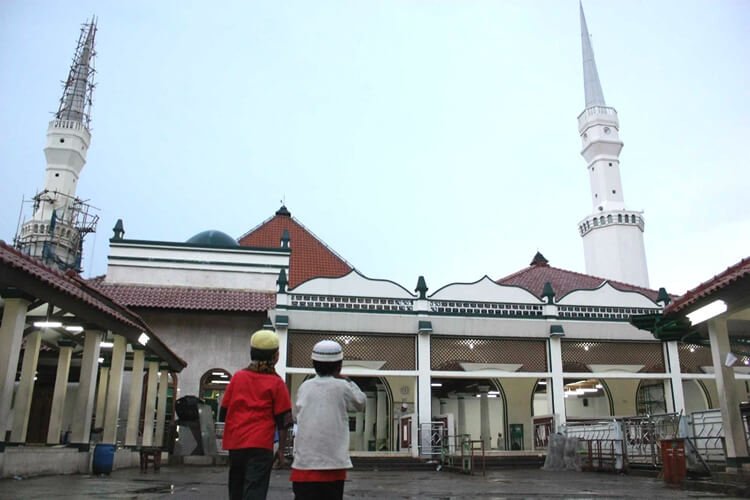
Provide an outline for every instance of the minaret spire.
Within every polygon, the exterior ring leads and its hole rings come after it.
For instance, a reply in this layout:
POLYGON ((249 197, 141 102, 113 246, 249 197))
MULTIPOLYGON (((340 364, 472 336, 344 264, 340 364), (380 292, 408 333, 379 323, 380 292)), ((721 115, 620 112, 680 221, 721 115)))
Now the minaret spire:
POLYGON ((99 217, 90 213, 91 207, 76 197, 76 188, 81 171, 86 162, 87 153, 91 138, 89 127, 93 88, 96 22, 93 18, 82 26, 72 64, 65 82, 58 109, 48 127, 46 145, 44 151, 47 165, 44 189, 33 197, 33 216, 25 221, 15 239, 15 245, 26 254, 42 259, 46 264, 63 269, 80 271, 84 235, 94 231, 99 217))
POLYGON ((579 4, 581 32, 583 69, 585 98, 585 107, 589 108, 593 106, 606 106, 601 85, 598 74, 594 54, 582 4, 580 1, 579 4))
POLYGON ((582 4, 579 2, 581 29, 585 108, 578 118, 578 128, 582 143, 581 154, 587 162, 590 183, 593 212, 579 223, 579 232, 583 239, 587 274, 631 284, 648 287, 648 276, 643 238, 644 220, 642 212, 628 210, 625 203, 621 179, 619 157, 623 144, 619 137, 619 118, 615 109, 606 105, 600 83, 582 4))
POLYGON ((58 120, 69 120, 83 123, 88 127, 90 116, 89 112, 92 101, 93 88, 94 60, 94 46, 96 30, 96 17, 82 27, 75 55, 65 84, 58 111, 55 115, 58 120))

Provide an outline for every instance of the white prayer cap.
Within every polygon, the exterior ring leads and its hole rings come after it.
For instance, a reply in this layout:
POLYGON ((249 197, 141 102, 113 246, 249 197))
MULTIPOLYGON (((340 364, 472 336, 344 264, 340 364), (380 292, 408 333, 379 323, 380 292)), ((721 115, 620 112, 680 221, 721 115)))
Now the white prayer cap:
POLYGON ((331 340, 324 340, 315 344, 312 351, 311 359, 315 361, 328 362, 334 362, 343 360, 343 352, 340 344, 331 340))

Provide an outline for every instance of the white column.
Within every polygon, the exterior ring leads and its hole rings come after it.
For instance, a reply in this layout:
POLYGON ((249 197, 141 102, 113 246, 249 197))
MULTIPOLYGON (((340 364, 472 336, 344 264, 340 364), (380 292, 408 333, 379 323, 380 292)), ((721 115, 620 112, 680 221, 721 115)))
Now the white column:
POLYGON ((110 368, 107 366, 99 366, 99 372, 96 402, 95 419, 94 428, 103 428, 106 408, 106 398, 109 379, 109 374, 110 368))
POLYGON ((490 433, 489 402, 488 394, 489 386, 479 386, 480 398, 480 440, 484 441, 485 450, 491 450, 491 445, 492 437, 490 433))
POLYGON ((142 446, 149 447, 153 445, 154 429, 154 417, 156 404, 157 390, 157 380, 159 368, 159 364, 157 360, 148 362, 148 368, 147 391, 145 405, 143 431, 142 442, 142 446))
POLYGON ((359 451, 363 450, 364 426, 364 412, 355 412, 355 425, 354 438, 351 442, 351 449, 354 450, 359 451))
POLYGON ((447 399, 445 398, 440 398, 439 401, 439 414, 444 416, 447 412, 447 399))
POLYGON ((138 445, 138 435, 142 395, 143 383, 143 373, 145 353, 143 349, 134 346, 133 359, 130 384, 130 388, 125 446, 129 446, 133 447, 138 445))
POLYGON ((369 442, 374 440, 374 424, 376 417, 376 394, 369 392, 365 394, 367 395, 364 419, 364 442, 363 451, 369 451, 369 442))
POLYGON ((73 345, 71 341, 61 339, 58 342, 59 351, 57 369, 48 429, 47 443, 52 445, 60 443, 68 381, 73 345))
POLYGON ((4 442, 7 424, 10 420, 12 400, 18 363, 25 325, 25 318, 30 301, 20 298, 4 297, 4 307, 0 329, 0 443, 4 442))
POLYGON ((14 415, 10 441, 14 443, 25 443, 27 434, 28 424, 28 420, 33 394, 34 385, 41 341, 41 330, 35 330, 26 337, 26 341, 22 366, 21 377, 18 388, 13 409, 14 415))
POLYGON ((731 350, 729 339, 726 319, 721 317, 708 320, 708 330, 716 383, 720 404, 726 444, 727 469, 740 468, 740 459, 748 460, 748 450, 745 438, 743 422, 740 414, 739 403, 735 388, 735 378, 733 368, 725 365, 726 356, 731 350))
POLYGON ((277 327, 276 330, 279 340, 279 358, 275 368, 278 375, 286 382, 287 353, 287 343, 288 333, 286 327, 277 327))
POLYGON ((157 407, 157 411, 156 426, 154 438, 154 445, 158 447, 162 447, 164 435, 167 398, 167 391, 169 384, 169 375, 168 368, 164 367, 160 373, 160 377, 158 386, 157 407))
POLYGON ((466 416, 465 395, 461 393, 457 395, 458 415, 458 421, 457 426, 459 435, 466 435, 466 416))
POLYGON ((548 382, 547 390, 552 392, 552 413, 555 417, 556 424, 558 428, 553 430, 553 432, 558 431, 560 426, 565 425, 566 421, 566 414, 564 392, 564 382, 562 356, 561 340, 561 336, 553 336, 549 338, 550 354, 550 369, 552 377, 548 382))
POLYGON ((378 452, 383 445, 388 446, 387 426, 388 422, 387 409, 387 399, 384 386, 377 384, 376 409, 376 423, 375 428, 376 450, 378 452))
POLYGON ((678 413, 685 413, 685 404, 683 387, 681 373, 678 345, 677 341, 670 341, 666 343, 666 355, 667 357, 669 378, 666 385, 670 390, 667 394, 671 393, 672 397, 667 399, 668 406, 667 411, 678 413))
POLYGON ((71 442, 80 446, 88 446, 90 438, 91 422, 94 405, 94 398, 97 374, 99 363, 101 333, 97 331, 85 331, 84 336, 84 349, 81 364, 78 389, 71 430, 71 442))
POLYGON ((117 429, 122 391, 122 381, 123 377, 127 342, 123 335, 114 335, 111 367, 109 373, 109 381, 107 395, 104 425, 104 429, 102 441, 107 444, 116 444, 117 440, 117 429))
POLYGON ((431 371, 430 353, 431 349, 430 342, 430 336, 426 333, 418 333, 418 398, 417 402, 418 420, 418 436, 419 442, 423 449, 428 449, 431 444, 431 438, 429 430, 429 425, 432 421, 431 371), (424 424, 424 432, 421 432, 422 426, 424 424))

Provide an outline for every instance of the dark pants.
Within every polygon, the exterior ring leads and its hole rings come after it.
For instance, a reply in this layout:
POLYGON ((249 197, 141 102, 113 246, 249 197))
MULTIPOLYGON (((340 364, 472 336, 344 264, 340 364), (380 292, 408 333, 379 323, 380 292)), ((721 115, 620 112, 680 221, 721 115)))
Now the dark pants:
POLYGON ((230 465, 229 470, 229 500, 266 500, 273 460, 273 454, 271 450, 256 448, 246 448, 248 449, 229 450, 230 465))
POLYGON ((344 480, 339 481, 321 482, 293 482, 293 491, 295 496, 295 500, 343 500, 344 480))

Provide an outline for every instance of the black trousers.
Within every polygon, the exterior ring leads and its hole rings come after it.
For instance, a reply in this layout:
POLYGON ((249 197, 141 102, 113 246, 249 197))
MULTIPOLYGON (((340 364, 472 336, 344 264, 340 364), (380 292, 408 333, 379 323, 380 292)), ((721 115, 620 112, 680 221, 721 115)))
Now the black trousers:
POLYGON ((273 460, 273 451, 259 448, 246 448, 248 449, 229 450, 230 465, 229 470, 229 479, 228 483, 230 500, 266 500, 273 460))
POLYGON ((318 482, 293 482, 293 491, 295 496, 295 500, 343 500, 344 485, 345 481, 341 480, 340 481, 318 482))

